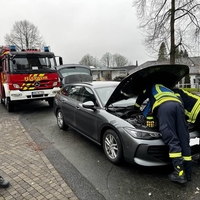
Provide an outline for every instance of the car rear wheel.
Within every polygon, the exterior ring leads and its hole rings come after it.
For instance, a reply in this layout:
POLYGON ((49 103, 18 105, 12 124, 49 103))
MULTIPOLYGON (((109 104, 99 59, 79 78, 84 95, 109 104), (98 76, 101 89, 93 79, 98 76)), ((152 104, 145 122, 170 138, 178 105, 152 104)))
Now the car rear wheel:
POLYGON ((63 130, 65 130, 69 127, 65 124, 64 119, 64 117, 60 109, 57 111, 57 116, 56 114, 57 119, 57 123, 59 128, 63 130))
POLYGON ((119 137, 116 132, 110 129, 105 132, 103 136, 103 149, 106 156, 109 160, 111 162, 115 164, 120 164, 122 162, 123 158, 123 154, 122 145, 119 137))

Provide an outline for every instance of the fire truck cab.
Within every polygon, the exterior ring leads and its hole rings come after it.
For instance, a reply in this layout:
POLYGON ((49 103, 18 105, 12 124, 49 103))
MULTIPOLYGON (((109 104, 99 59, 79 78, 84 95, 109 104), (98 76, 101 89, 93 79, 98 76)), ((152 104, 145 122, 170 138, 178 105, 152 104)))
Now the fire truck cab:
MULTIPOLYGON (((17 103, 24 101, 40 100, 44 100, 48 101, 49 105, 53 107, 53 102, 55 94, 60 90, 60 81, 57 72, 55 68, 57 65, 56 61, 56 57, 54 53, 50 52, 48 47, 44 47, 44 52, 37 49, 28 49, 20 51, 17 51, 15 46, 4 46, 0 48, 0 97, 1 103, 5 105, 8 111, 8 112, 12 112, 17 103)), ((63 64, 61 56, 59 58, 59 65, 63 64)))

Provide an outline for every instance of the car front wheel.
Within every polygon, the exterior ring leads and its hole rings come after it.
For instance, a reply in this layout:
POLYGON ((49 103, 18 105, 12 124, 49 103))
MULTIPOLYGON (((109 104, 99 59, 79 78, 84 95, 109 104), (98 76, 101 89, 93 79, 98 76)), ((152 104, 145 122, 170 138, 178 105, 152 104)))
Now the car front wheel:
POLYGON ((63 114, 60 109, 57 111, 57 116, 56 114, 57 119, 57 123, 59 128, 63 130, 65 130, 69 127, 65 124, 64 119, 64 118, 63 114))
POLYGON ((121 163, 123 158, 123 154, 122 145, 119 137, 115 131, 111 130, 108 130, 104 133, 103 138, 103 149, 106 156, 109 160, 111 162, 115 164, 119 164, 121 163))

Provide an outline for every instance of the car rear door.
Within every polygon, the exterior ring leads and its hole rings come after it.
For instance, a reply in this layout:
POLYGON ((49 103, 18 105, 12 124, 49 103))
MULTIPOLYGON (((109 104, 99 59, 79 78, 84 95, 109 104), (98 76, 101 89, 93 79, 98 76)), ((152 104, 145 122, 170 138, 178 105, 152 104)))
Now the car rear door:
POLYGON ((81 86, 77 86, 71 85, 73 86, 65 86, 62 90, 62 95, 66 97, 64 98, 62 98, 62 108, 61 108, 64 115, 64 119, 66 124, 70 126, 75 127, 75 113, 77 109, 77 105, 79 101, 79 97, 80 98, 78 94, 80 89, 83 87, 81 86))

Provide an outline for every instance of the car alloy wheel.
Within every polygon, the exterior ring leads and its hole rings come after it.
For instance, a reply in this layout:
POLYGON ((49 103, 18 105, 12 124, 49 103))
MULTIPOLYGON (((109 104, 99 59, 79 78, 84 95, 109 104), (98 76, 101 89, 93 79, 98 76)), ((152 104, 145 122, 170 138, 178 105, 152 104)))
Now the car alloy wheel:
POLYGON ((122 148, 121 142, 119 137, 115 131, 111 130, 107 130, 104 134, 103 139, 103 149, 106 156, 112 163, 117 164, 121 163, 123 157, 122 148))
POLYGON ((57 116, 56 114, 57 118, 57 123, 59 128, 63 130, 67 129, 68 127, 64 122, 64 118, 62 113, 60 109, 57 111, 57 116))

